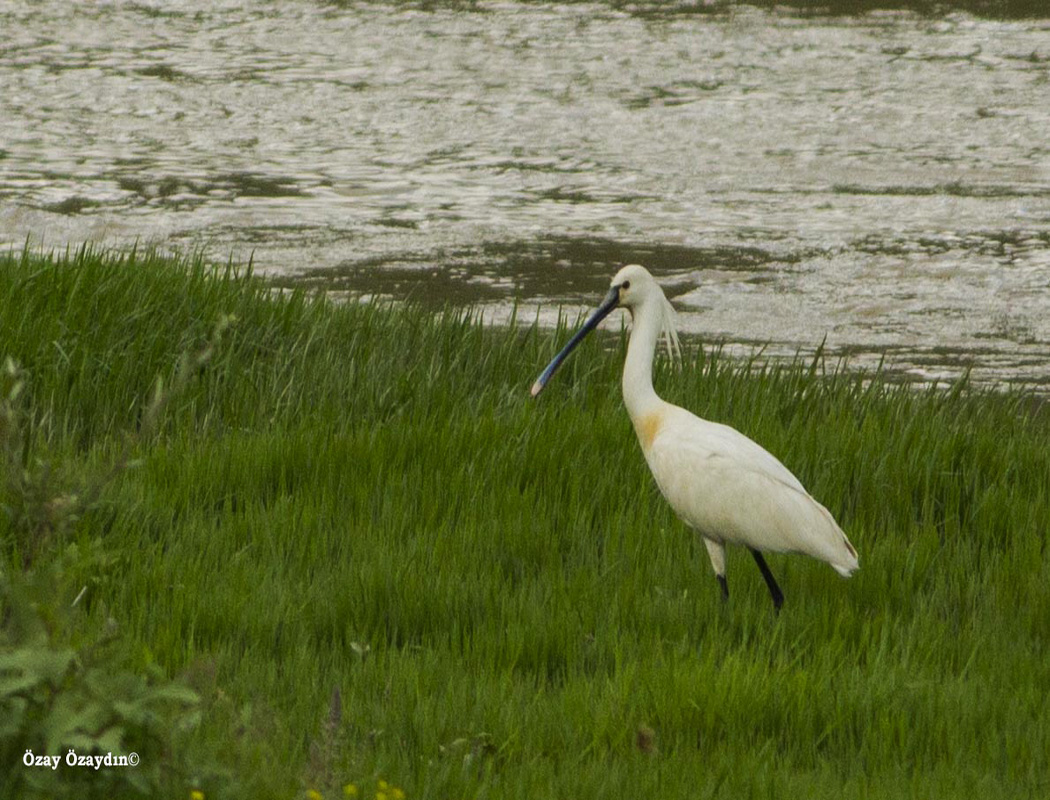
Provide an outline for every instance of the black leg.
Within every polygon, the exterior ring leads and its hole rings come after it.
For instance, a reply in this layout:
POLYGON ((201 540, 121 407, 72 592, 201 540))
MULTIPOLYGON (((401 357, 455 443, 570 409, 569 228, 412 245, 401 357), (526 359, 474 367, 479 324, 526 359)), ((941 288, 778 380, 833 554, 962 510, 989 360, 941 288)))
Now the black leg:
POLYGON ((725 575, 716 575, 717 578, 720 585, 723 601, 728 601, 729 597, 729 592, 727 580, 725 575))
POLYGON ((784 598, 783 594, 761 553, 755 549, 750 550, 760 570, 770 592, 775 610, 778 614, 782 606, 784 598))

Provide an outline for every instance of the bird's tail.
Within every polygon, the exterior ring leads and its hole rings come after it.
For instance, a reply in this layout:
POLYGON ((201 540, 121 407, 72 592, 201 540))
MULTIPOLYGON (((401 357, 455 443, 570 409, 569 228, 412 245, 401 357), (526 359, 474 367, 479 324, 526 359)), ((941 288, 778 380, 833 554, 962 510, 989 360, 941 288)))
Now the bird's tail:
POLYGON ((838 573, 844 577, 850 577, 851 573, 859 568, 859 561, 857 552, 846 536, 842 533, 842 538, 845 548, 844 557, 837 561, 829 562, 838 573))

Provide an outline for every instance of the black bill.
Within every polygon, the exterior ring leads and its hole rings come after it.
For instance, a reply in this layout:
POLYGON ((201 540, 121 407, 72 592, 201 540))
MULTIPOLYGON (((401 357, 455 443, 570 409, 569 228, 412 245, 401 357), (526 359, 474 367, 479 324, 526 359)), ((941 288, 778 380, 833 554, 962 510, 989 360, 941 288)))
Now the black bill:
POLYGON ((600 305, 584 324, 547 366, 532 386, 531 394, 534 398, 541 392, 549 380, 561 364, 586 335, 592 331, 608 314, 616 308, 619 300, 619 286, 613 286, 609 291, 600 305))

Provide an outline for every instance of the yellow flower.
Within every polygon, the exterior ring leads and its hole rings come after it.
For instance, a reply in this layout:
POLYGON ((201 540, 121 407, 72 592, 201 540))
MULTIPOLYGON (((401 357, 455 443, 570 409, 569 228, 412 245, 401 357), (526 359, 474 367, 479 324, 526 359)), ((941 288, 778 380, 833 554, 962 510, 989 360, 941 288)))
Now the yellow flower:
POLYGON ((388 790, 389 786, 387 782, 383 780, 379 780, 377 785, 379 792, 385 792, 388 790))
POLYGON ((306 793, 308 800, 323 800, 321 793, 313 789, 309 789, 306 793))
POLYGON ((375 796, 375 800, 388 800, 388 797, 385 791, 377 791, 375 796))
POLYGON ((405 793, 401 788, 397 787, 393 787, 391 792, 391 796, 392 800, 405 800, 405 793))
POLYGON ((349 783, 343 786, 343 795, 349 798, 357 797, 359 792, 357 787, 354 783, 349 783))
POLYGON ((195 789, 190 791, 190 800, 205 800, 205 796, 203 792, 199 790, 195 789))

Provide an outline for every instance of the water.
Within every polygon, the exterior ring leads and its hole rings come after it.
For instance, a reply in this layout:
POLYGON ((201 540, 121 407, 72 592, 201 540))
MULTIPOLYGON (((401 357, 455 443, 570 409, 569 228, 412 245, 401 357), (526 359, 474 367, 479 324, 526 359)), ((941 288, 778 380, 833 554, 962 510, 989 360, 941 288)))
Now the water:
POLYGON ((572 315, 597 302, 617 265, 638 260, 662 277, 688 334, 746 352, 763 343, 771 355, 811 350, 821 342, 862 367, 885 357, 891 368, 924 381, 952 378, 970 365, 977 381, 1050 383, 1050 19, 985 20, 958 13, 931 19, 897 12, 823 18, 742 8, 718 14, 619 11, 607 5, 484 4, 430 10, 406 5, 237 2, 73 3, 0 1, 0 245, 151 242, 254 262, 263 274, 357 296, 410 297, 433 306, 470 303, 498 322, 517 301, 520 316, 552 321, 560 304, 572 315))

